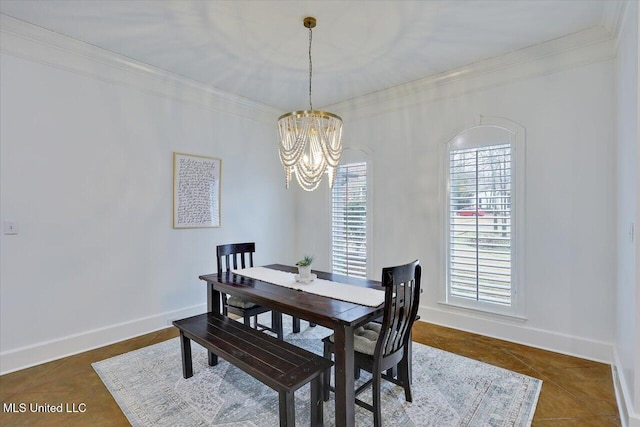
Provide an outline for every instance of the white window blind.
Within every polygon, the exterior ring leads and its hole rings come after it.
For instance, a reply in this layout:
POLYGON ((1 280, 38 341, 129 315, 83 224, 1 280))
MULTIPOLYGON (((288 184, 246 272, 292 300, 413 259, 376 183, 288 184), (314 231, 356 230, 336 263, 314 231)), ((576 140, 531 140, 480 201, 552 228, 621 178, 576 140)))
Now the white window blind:
POLYGON ((359 277, 366 277, 367 273, 367 175, 367 167, 366 162, 360 162, 340 165, 337 170, 337 174, 332 191, 332 269, 335 273, 359 277))
POLYGON ((449 256, 448 275, 450 296, 508 306, 512 303, 512 179, 512 144, 502 144, 455 150, 451 150, 449 156, 449 256))

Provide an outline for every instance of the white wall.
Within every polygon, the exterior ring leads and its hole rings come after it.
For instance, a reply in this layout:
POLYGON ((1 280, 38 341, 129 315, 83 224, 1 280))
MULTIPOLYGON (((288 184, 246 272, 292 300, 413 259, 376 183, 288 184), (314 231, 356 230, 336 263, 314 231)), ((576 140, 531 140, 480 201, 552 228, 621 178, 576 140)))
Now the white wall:
MULTIPOLYGON (((399 88, 328 108, 343 117, 345 125, 344 141, 347 146, 364 144, 372 154, 373 170, 372 237, 372 277, 378 278, 382 267, 420 258, 423 268, 422 319, 429 321, 598 360, 610 361, 614 327, 615 289, 614 161, 614 70, 610 43, 603 54, 602 45, 587 46, 579 53, 573 50, 559 55, 519 60, 515 66, 496 65, 490 73, 475 72, 475 77, 460 79, 446 77, 399 88), (445 143, 460 131, 478 122, 479 115, 507 118, 526 127, 526 321, 514 321, 438 304, 444 284, 444 185, 442 170, 445 143)), ((318 268, 329 268, 329 224, 326 218, 329 192, 324 185, 319 193, 298 193, 299 225, 299 247, 307 249, 312 241, 321 243, 316 249, 321 256, 318 268), (309 236, 305 242, 302 230, 309 236)))
POLYGON ((618 44, 616 66, 617 95, 616 104, 617 113, 616 176, 616 187, 617 227, 615 231, 617 259, 616 272, 617 284, 615 365, 618 376, 616 383, 616 389, 623 419, 627 418, 628 425, 640 426, 640 343, 640 289, 638 273, 638 243, 637 239, 638 215, 638 192, 640 191, 638 171, 638 155, 639 100, 638 63, 639 57, 638 2, 628 2, 618 44))
POLYGON ((169 81, 160 71, 116 77, 121 71, 115 56, 95 66, 95 55, 107 55, 92 48, 81 54, 69 55, 75 44, 52 35, 41 34, 45 41, 70 48, 62 51, 43 43, 34 43, 5 32, 0 62, 1 219, 18 221, 19 235, 0 235, 0 360, 2 373, 167 326, 171 319, 206 310, 205 284, 197 276, 215 271, 215 245, 237 241, 256 241, 256 263, 292 261, 289 224, 293 219, 293 198, 284 188, 284 178, 277 154, 276 129, 274 112, 200 91, 200 98, 191 96, 190 81, 169 81), (221 227, 206 229, 172 229, 173 151, 222 158, 221 227), (255 119, 244 111, 255 109, 255 119))
MULTIPOLYGON (((301 253, 316 253, 318 269, 329 269, 329 194, 325 183, 314 193, 285 189, 275 146, 275 112, 148 68, 33 28, 8 31, 3 19, 0 100, 1 219, 18 220, 20 234, 0 237, 0 373, 163 327, 172 318, 203 309, 205 289, 196 276, 214 269, 213 252, 216 243, 254 239, 258 246, 258 263, 295 261, 301 253), (175 151, 222 157, 222 228, 174 231, 171 227, 171 153, 175 151)), ((345 119, 344 145, 367 149, 371 163, 372 183, 371 277, 377 278, 382 267, 421 258, 425 290, 420 314, 426 320, 597 360, 609 361, 615 329, 616 228, 612 219, 615 204, 614 151, 615 120, 613 43, 596 30, 562 39, 570 48, 558 54, 547 44, 444 75, 329 107, 345 119), (444 278, 442 166, 444 143, 464 128, 477 123, 479 115, 504 117, 527 128, 526 234, 527 321, 519 322, 438 305, 444 278)))

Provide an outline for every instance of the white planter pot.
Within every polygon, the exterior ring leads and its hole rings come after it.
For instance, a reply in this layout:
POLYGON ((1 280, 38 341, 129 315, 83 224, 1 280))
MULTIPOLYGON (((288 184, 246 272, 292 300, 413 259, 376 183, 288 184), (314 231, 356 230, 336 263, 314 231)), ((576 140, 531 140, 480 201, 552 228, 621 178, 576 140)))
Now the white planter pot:
POLYGON ((311 266, 298 266, 298 270, 300 278, 303 279, 307 279, 311 277, 311 266))

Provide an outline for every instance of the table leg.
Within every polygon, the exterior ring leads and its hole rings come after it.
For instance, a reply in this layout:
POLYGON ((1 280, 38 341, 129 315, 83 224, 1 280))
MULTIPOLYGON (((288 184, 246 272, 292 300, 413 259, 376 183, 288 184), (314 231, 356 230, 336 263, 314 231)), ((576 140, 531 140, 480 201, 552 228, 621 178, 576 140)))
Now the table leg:
POLYGON ((273 310, 271 312, 272 321, 271 326, 271 330, 277 334, 277 338, 281 340, 283 340, 284 339, 283 334, 283 316, 280 312, 273 310))
MULTIPOLYGON (((208 283, 207 290, 207 306, 208 312, 222 313, 222 309, 221 300, 222 295, 214 287, 212 283, 208 283)), ((213 366, 217 365, 218 361, 218 356, 212 352, 208 350, 208 365, 213 366)))
POLYGON ((212 283, 208 283, 207 290, 207 308, 208 312, 222 313, 221 294, 218 290, 215 289, 212 283))
POLYGON ((353 328, 348 326, 339 327, 334 330, 335 346, 334 344, 335 354, 335 405, 336 427, 352 427, 355 423, 355 401, 354 378, 354 343, 353 328))

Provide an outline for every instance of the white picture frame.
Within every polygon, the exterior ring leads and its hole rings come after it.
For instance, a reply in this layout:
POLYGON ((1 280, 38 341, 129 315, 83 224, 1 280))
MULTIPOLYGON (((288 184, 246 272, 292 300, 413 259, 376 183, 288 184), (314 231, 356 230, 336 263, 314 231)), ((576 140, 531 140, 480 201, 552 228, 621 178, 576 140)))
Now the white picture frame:
POLYGON ((220 201, 221 159, 212 157, 173 152, 174 177, 173 190, 173 228, 201 228, 220 227, 220 201))

